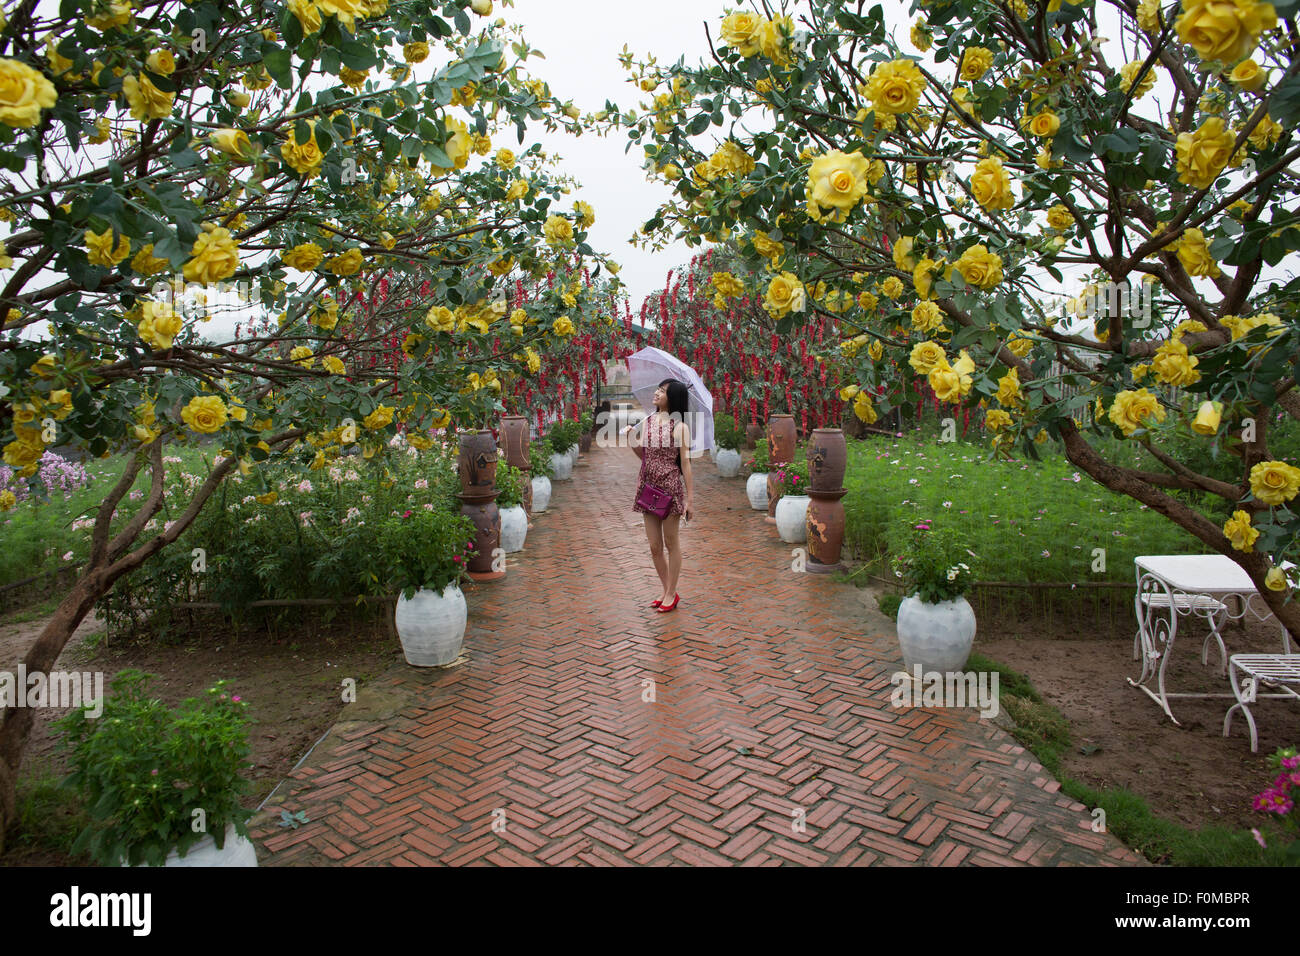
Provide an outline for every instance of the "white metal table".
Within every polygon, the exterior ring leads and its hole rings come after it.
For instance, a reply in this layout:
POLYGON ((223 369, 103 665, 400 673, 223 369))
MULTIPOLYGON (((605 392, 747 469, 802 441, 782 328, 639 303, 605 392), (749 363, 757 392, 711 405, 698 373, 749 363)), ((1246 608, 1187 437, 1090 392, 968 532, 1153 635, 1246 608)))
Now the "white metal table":
MULTIPOLYGON (((1142 662, 1138 680, 1127 679, 1158 703, 1173 722, 1181 726, 1170 710, 1169 698, 1239 698, 1235 693, 1171 693, 1166 689, 1165 674, 1177 635, 1179 618, 1195 616, 1205 620, 1210 628, 1202 647, 1202 664, 1207 665, 1211 640, 1217 644, 1221 659, 1220 672, 1227 677, 1228 654, 1221 632, 1222 625, 1228 620, 1241 620, 1249 613, 1262 622, 1273 616, 1243 569, 1228 557, 1217 555, 1160 555, 1135 557, 1137 588, 1135 603, 1138 628, 1134 644, 1134 659, 1142 662), (1149 685, 1154 678, 1156 690, 1149 685)), ((1280 623, 1284 653, 1292 654, 1289 633, 1280 623)))

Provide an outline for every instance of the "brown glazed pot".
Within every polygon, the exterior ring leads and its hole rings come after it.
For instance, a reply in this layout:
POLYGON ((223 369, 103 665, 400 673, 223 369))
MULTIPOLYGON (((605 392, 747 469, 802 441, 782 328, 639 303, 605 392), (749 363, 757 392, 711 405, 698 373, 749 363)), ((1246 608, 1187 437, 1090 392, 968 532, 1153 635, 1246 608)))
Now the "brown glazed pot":
POLYGON ((580 454, 584 454, 589 453, 593 437, 591 433, 581 433, 579 440, 579 450, 580 454))
POLYGON ((812 573, 828 573, 844 569, 840 557, 845 528, 845 512, 840 500, 847 492, 844 488, 831 492, 810 492, 810 500, 806 520, 807 542, 810 556, 805 569, 812 573))
POLYGON ((475 529, 474 540, 475 553, 468 562, 467 569, 478 581, 504 576, 504 571, 493 572, 494 551, 500 546, 500 513, 494 499, 497 492, 493 491, 492 496, 483 501, 483 496, 459 496, 462 501, 461 513, 472 521, 475 529))
POLYGON ((746 448, 755 450, 757 441, 764 437, 764 430, 762 426, 756 423, 747 424, 745 431, 746 437, 746 448))
POLYGON ((497 463, 497 447, 490 430, 480 430, 472 432, 464 432, 459 435, 459 465, 458 470, 462 491, 467 496, 496 495, 495 482, 497 463))
POLYGON ((524 416, 503 416, 500 423, 499 441, 500 449, 508 465, 516 468, 525 469, 529 467, 529 447, 530 443, 528 422, 524 416))
POLYGON ((772 415, 769 420, 767 433, 769 442, 769 460, 772 465, 779 465, 788 463, 792 461, 796 442, 796 429, 793 415, 783 413, 772 415))
POLYGON ((526 515, 531 522, 532 509, 532 495, 531 472, 529 468, 520 469, 521 473, 521 490, 522 502, 526 515))
POLYGON ((776 506, 783 493, 783 489, 777 483, 773 472, 767 473, 767 489, 768 499, 767 516, 766 520, 771 523, 775 522, 775 512, 776 506))
POLYGON ((834 491, 843 487, 847 457, 847 444, 842 430, 838 428, 819 428, 814 430, 807 448, 807 457, 809 468, 810 488, 815 491, 834 491))

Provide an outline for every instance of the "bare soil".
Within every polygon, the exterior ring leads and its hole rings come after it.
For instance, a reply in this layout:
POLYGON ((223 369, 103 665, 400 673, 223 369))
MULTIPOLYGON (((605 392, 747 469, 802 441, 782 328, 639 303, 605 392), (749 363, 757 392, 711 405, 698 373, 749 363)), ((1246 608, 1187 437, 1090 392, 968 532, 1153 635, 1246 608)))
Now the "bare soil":
MULTIPOLYGON (((219 614, 177 620, 183 629, 165 643, 157 639, 108 644, 102 640, 103 624, 93 617, 84 621, 56 663, 60 670, 103 671, 105 690, 116 672, 133 667, 157 675, 150 688, 170 706, 203 693, 218 680, 230 680, 229 689, 250 703, 250 779, 254 787, 245 804, 255 809, 336 721, 343 707, 343 679, 352 677, 359 685, 402 659, 400 645, 386 623, 392 609, 338 614, 331 619, 320 611, 294 608, 279 614, 280 621, 256 627, 247 624, 238 637, 219 614)), ((20 796, 23 781, 51 774, 61 778, 66 772, 66 760, 51 723, 68 711, 48 707, 38 712, 20 772, 20 796)), ((43 619, 20 623, 0 623, 0 669, 13 672, 44 624, 43 619)), ((13 840, 0 865, 87 865, 85 861, 13 840)))

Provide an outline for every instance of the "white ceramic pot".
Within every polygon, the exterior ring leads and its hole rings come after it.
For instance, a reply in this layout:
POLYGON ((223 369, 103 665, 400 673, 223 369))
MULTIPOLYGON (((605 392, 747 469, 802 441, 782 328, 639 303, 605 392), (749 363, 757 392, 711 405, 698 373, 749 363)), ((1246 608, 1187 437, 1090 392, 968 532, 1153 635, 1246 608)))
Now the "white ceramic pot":
POLYGON ((553 454, 551 458, 551 465, 553 473, 553 478, 558 481, 561 480, 570 480, 572 477, 573 461, 571 457, 567 454, 553 454))
POLYGON ((544 476, 535 476, 531 478, 532 492, 532 513, 542 513, 546 511, 552 492, 552 487, 550 479, 544 476))
POLYGON ((515 553, 523 549, 528 527, 527 516, 521 504, 499 510, 501 523, 500 546, 507 553, 515 553))
POLYGON ((970 654, 976 630, 976 620, 973 610, 964 597, 934 604, 922 602, 916 595, 904 599, 900 605, 897 618, 897 632, 907 671, 911 674, 919 664, 923 674, 933 671, 943 674, 959 671, 964 667, 970 654))
POLYGON ((752 473, 746 481, 746 492, 752 508, 759 511, 766 511, 768 503, 767 490, 767 473, 752 473))
POLYGON ((409 601, 403 596, 399 596, 395 613, 396 627, 408 665, 420 667, 444 666, 456 660, 460 653, 467 624, 467 605, 463 594, 456 584, 449 584, 441 595, 430 589, 420 589, 409 601))
POLYGON ((714 458, 720 476, 726 478, 735 478, 739 473, 742 462, 739 452, 734 449, 720 449, 715 453, 714 458))
POLYGON ((807 540, 806 523, 807 512, 810 502, 810 497, 806 495, 792 495, 786 494, 781 497, 777 503, 774 516, 778 532, 782 541, 788 543, 803 543, 807 540))
POLYGON ((238 835, 233 824, 227 826, 223 848, 218 849, 212 836, 206 835, 189 849, 185 856, 181 857, 175 849, 170 852, 164 863, 164 867, 258 867, 255 845, 246 838, 238 835))

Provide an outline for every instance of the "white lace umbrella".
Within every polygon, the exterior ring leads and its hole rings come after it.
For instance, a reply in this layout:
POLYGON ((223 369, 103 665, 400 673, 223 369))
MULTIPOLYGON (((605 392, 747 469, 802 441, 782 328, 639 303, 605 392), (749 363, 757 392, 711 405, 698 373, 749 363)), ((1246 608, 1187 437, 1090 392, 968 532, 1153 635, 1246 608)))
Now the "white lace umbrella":
POLYGON ((688 413, 685 420, 691 434, 690 452, 694 456, 714 447, 713 410, 713 399, 697 372, 691 367, 671 354, 654 347, 645 347, 626 358, 630 379, 630 390, 648 414, 654 414, 653 393, 664 379, 675 379, 684 383, 688 389, 688 413))

